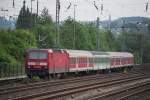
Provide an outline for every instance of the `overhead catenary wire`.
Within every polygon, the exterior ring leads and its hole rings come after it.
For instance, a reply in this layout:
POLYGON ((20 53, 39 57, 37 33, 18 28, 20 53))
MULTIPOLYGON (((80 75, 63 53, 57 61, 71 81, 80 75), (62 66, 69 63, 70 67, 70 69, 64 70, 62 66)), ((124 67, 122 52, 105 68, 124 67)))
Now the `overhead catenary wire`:
POLYGON ((69 5, 67 8, 67 10, 69 10, 71 6, 71 1, 69 5))
POLYGON ((95 10, 99 10, 95 2, 94 0, 94 7, 97 9, 95 10))
MULTIPOLYGON (((139 6, 142 7, 143 12, 147 12, 145 13, 150 14, 149 9, 149 1, 145 2, 140 2, 142 3, 138 2, 134 2, 132 3, 128 2, 124 4, 126 8, 128 8, 128 6, 129 6, 133 7, 129 10, 132 10, 132 11, 130 11, 130 14, 133 10, 133 9, 135 9, 134 11, 136 12, 140 11, 138 10, 139 6)), ((22 6, 21 3, 18 3, 24 0, 8 0, 8 4, 7 9, 9 9, 9 13, 8 11, 7 13, 12 16, 13 15, 12 12, 15 12, 13 13, 18 14, 21 7, 22 6), (11 2, 11 6, 10 4, 11 2)), ((93 1, 95 1, 97 6, 100 6, 98 7, 100 11, 103 7, 104 10, 103 9, 103 14, 107 13, 105 11, 107 8, 108 10, 107 6, 112 5, 110 6, 115 6, 119 4, 123 5, 122 4, 124 3, 119 2, 114 4, 115 3, 107 2, 103 0, 103 2, 100 0, 83 0, 86 2, 93 4, 93 1), (105 9, 104 8, 105 6, 105 9)), ((40 9, 41 11, 38 12, 40 13, 43 11, 41 10, 42 9, 42 6, 48 7, 48 9, 50 9, 47 5, 48 1, 49 2, 51 1, 47 0, 42 1, 44 0, 39 0, 39 4, 40 4, 39 9, 39 11, 40 9)), ((61 2, 63 2, 65 4, 64 2, 69 2, 68 6, 67 7, 66 6, 62 6, 62 9, 61 14, 62 12, 67 13, 65 12, 66 10, 66 8, 69 7, 70 4, 70 2, 72 7, 72 2, 74 2, 74 0, 61 0, 61 2), (63 10, 64 8, 65 10, 63 10)), ((30 3, 29 2, 31 0, 26 0, 28 2, 27 4, 28 7, 30 7, 30 3)), ((36 12, 36 8, 33 7, 33 11, 34 13, 36 12)), ((112 15, 112 19, 113 19, 114 13, 116 12, 112 12, 111 15, 112 15)), ((34 2, 34 6, 36 5, 34 2)), ((54 13, 53 17, 55 15, 54 13)), ((69 12, 68 9, 67 11, 69 12)), ((117 16, 119 16, 118 14, 117 16)))

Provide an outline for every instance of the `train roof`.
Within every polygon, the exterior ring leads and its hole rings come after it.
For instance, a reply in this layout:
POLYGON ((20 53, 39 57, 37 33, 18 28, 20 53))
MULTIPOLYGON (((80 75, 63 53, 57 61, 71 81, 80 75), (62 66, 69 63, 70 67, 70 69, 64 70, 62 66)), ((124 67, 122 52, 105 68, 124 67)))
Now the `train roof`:
POLYGON ((78 50, 70 50, 66 49, 65 51, 69 54, 70 57, 108 57, 109 55, 109 53, 98 51, 92 51, 78 50))
POLYGON ((91 52, 90 51, 80 50, 70 50, 66 49, 65 51, 69 54, 70 57, 92 57, 93 56, 91 52))
POLYGON ((42 51, 55 52, 64 52, 64 49, 43 49, 36 48, 32 49, 28 49, 28 51, 42 51))
POLYGON ((110 54, 106 52, 96 51, 92 51, 90 52, 94 55, 108 55, 110 54))
POLYGON ((70 57, 110 57, 114 58, 127 57, 133 57, 133 54, 132 54, 128 52, 108 52, 96 51, 92 51, 80 50, 76 50, 62 49, 42 49, 35 48, 31 49, 28 49, 28 51, 41 51, 56 52, 67 52, 68 53, 70 57))
POLYGON ((133 54, 132 54, 128 52, 106 52, 109 53, 110 56, 114 58, 123 57, 133 57, 133 54))
POLYGON ((95 57, 109 57, 109 53, 100 51, 91 51, 91 52, 94 58, 95 57))

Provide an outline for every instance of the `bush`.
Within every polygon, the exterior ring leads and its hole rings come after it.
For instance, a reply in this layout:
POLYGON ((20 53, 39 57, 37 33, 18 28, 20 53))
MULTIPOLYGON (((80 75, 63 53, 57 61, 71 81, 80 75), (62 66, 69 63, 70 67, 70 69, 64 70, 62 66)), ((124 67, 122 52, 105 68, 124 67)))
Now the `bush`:
POLYGON ((25 51, 26 49, 36 47, 36 41, 35 34, 27 30, 16 30, 14 31, 0 31, 0 49, 1 47, 0 52, 0 62, 5 62, 15 64, 13 63, 23 62, 24 60, 25 51))
POLYGON ((37 82, 40 81, 40 77, 38 76, 33 76, 32 79, 33 82, 37 82))

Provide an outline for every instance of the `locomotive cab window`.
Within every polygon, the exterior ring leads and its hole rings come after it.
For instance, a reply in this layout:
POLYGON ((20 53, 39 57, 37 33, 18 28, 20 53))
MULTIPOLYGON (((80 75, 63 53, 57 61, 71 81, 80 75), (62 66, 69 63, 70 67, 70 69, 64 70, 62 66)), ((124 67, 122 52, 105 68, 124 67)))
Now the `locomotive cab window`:
POLYGON ((47 59, 48 53, 44 52, 30 52, 29 55, 29 59, 47 59))

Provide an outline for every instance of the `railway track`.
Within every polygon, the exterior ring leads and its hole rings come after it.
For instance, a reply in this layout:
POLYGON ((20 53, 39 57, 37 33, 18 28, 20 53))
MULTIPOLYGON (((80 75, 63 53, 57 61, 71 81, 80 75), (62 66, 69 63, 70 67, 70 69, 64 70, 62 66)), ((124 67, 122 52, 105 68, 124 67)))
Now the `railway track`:
POLYGON ((133 93, 132 92, 130 96, 130 94, 125 96, 126 97, 124 97, 121 99, 128 100, 150 100, 150 92, 149 87, 143 89, 141 90, 136 91, 138 92, 133 93))
POLYGON ((89 90, 98 88, 102 87, 109 86, 121 83, 126 82, 137 80, 139 80, 145 78, 149 78, 150 75, 138 75, 130 77, 129 77, 109 80, 101 82, 98 81, 93 83, 79 84, 75 86, 65 87, 57 89, 44 92, 32 94, 27 96, 23 96, 12 99, 15 100, 28 100, 26 99, 33 100, 49 100, 54 99, 56 98, 65 96, 77 93, 82 92, 89 90))
POLYGON ((96 75, 81 77, 69 79, 58 80, 54 81, 43 82, 37 83, 26 85, 20 86, 9 88, 1 88, 0 91, 0 96, 2 100, 10 99, 14 98, 18 98, 19 96, 19 98, 23 96, 27 96, 26 97, 31 95, 32 94, 42 94, 40 93, 44 91, 42 90, 43 88, 45 92, 46 91, 57 89, 61 88, 59 89, 61 89, 68 86, 78 86, 78 84, 83 85, 87 83, 105 82, 109 81, 116 78, 116 79, 120 78, 124 78, 124 77, 128 78, 129 76, 133 76, 135 77, 141 75, 143 75, 143 73, 140 74, 139 72, 133 72, 133 71, 129 73, 118 73, 110 74, 96 75))
MULTIPOLYGON (((108 77, 111 75, 107 74, 100 74, 96 75, 93 75, 80 77, 76 78, 66 79, 59 80, 47 81, 43 82, 33 83, 26 85, 21 85, 17 86, 17 85, 13 87, 12 86, 10 87, 11 86, 1 87, 0 90, 0 95, 3 94, 5 94, 6 90, 8 94, 10 91, 10 94, 12 90, 12 92, 16 92, 19 91, 17 92, 24 90, 32 89, 33 88, 37 88, 35 87, 39 88, 36 86, 43 86, 43 87, 49 84, 54 85, 52 84, 57 84, 57 85, 68 82, 71 81, 69 82, 73 81, 80 80, 78 79, 87 80, 89 78, 93 78, 101 76, 99 77, 102 78, 108 77)), ((134 74, 140 74, 138 73, 144 74, 140 71, 135 71, 137 72, 132 72, 133 75, 134 74)), ((120 75, 123 73, 113 73, 113 75, 120 75)), ((126 73, 124 74, 129 74, 127 75, 132 74, 130 73, 126 73)))
POLYGON ((129 92, 123 96, 118 99, 119 100, 125 100, 126 98, 126 100, 131 97, 139 94, 147 91, 150 91, 150 81, 149 83, 145 83, 141 85, 134 86, 128 89, 126 89, 127 92, 127 90, 131 92, 129 94, 129 92))
MULTIPOLYGON (((70 85, 74 84, 75 85, 79 84, 83 82, 87 82, 91 81, 89 82, 93 81, 93 83, 96 79, 97 81, 101 80, 104 80, 106 78, 118 77, 119 76, 123 78, 123 77, 128 76, 131 74, 133 75, 133 73, 116 73, 112 74, 108 75, 110 74, 89 76, 76 78, 70 79, 59 80, 50 82, 44 82, 36 83, 25 86, 19 86, 15 88, 16 87, 4 89, 1 89, 0 96, 2 100, 4 99, 4 100, 13 98, 24 95, 29 95, 35 93, 33 92, 37 93, 43 91, 47 91, 49 88, 52 89, 64 87, 64 85, 70 85), (42 90, 43 89, 45 90, 42 90)), ((134 73, 135 75, 138 73, 134 73)))
POLYGON ((128 100, 128 98, 137 94, 138 94, 142 93, 146 91, 150 91, 150 81, 146 82, 145 82, 138 84, 126 87, 122 89, 119 89, 114 91, 110 91, 104 94, 98 95, 89 99, 90 100, 128 100))
MULTIPOLYGON (((52 81, 45 82, 35 83, 28 85, 19 86, 15 87, 7 88, 1 88, 0 91, 0 95, 2 95, 11 93, 24 91, 29 90, 41 88, 55 86, 63 84, 68 84, 78 82, 92 80, 99 79, 103 79, 111 76, 112 77, 120 75, 120 76, 127 75, 131 74, 132 73, 124 74, 120 73, 116 73, 112 75, 98 75, 86 76, 77 78, 67 79, 52 81)), ((136 72, 135 74, 137 74, 136 72)))

